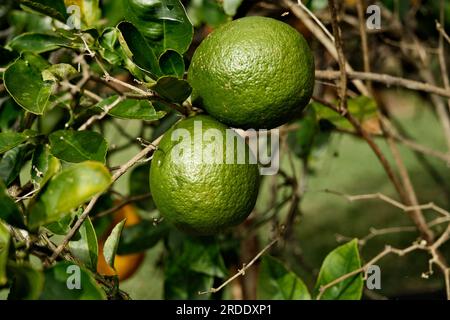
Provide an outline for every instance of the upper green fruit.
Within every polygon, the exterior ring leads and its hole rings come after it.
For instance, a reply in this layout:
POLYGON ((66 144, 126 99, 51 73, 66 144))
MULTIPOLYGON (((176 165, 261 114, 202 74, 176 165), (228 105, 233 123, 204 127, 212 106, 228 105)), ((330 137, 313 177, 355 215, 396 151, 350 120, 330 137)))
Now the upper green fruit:
MULTIPOLYGON (((164 217, 180 229, 189 233, 200 235, 213 234, 240 223, 249 215, 255 204, 259 188, 259 172, 257 164, 250 164, 247 159, 244 164, 232 163, 226 163, 226 153, 229 152, 236 159, 238 148, 235 142, 233 149, 226 144, 227 127, 209 116, 201 115, 183 120, 170 129, 163 137, 157 150, 154 154, 150 172, 150 187, 154 202, 164 217), (217 162, 207 162, 211 154, 217 162), (219 134, 222 138, 210 138, 219 134)), ((249 147, 245 144, 246 154, 250 154, 249 147)))
POLYGON ((189 69, 188 80, 193 88, 193 102, 201 105, 210 114, 219 120, 231 126, 241 128, 270 129, 285 123, 303 110, 310 100, 314 84, 314 61, 313 56, 305 40, 295 29, 284 23, 271 18, 261 17, 246 17, 221 26, 207 37, 196 50, 189 69))

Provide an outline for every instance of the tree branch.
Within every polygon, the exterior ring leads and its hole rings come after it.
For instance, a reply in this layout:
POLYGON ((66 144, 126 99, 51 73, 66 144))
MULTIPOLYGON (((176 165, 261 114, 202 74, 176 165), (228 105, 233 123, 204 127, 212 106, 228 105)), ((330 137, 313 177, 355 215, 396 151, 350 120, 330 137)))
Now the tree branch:
MULTIPOLYGON (((439 96, 450 98, 450 90, 436 86, 426 83, 393 76, 385 74, 371 73, 365 72, 347 71, 347 74, 350 79, 368 80, 376 82, 382 83, 389 86, 393 85, 403 87, 411 90, 420 91, 432 94, 441 95, 439 96)), ((340 71, 316 70, 315 74, 317 79, 326 80, 336 80, 340 78, 340 71)))
MULTIPOLYGON (((53 262, 60 254, 66 246, 70 240, 76 233, 81 226, 84 221, 92 210, 100 196, 99 194, 91 199, 87 206, 76 222, 75 224, 64 238, 59 246, 55 250, 53 254, 50 259, 50 262, 53 262)), ((150 153, 152 153, 156 150, 157 146, 162 138, 162 135, 127 162, 123 165, 116 171, 112 177, 112 183, 122 176, 125 172, 150 153)))

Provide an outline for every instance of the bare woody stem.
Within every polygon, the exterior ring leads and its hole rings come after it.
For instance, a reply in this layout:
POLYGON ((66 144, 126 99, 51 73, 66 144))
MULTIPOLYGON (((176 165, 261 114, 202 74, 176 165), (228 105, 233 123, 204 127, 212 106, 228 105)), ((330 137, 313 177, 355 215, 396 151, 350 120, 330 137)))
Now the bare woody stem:
POLYGON ((342 113, 346 112, 347 108, 346 100, 347 94, 347 84, 346 61, 343 49, 342 33, 338 21, 339 11, 335 0, 329 0, 329 6, 332 20, 332 24, 333 32, 335 40, 335 45, 338 57, 338 62, 340 71, 339 84, 339 93, 340 103, 339 108, 342 113))
MULTIPOLYGON (((347 71, 347 75, 350 79, 369 80, 375 82, 382 83, 389 86, 393 85, 398 86, 417 91, 420 91, 433 94, 440 95, 440 96, 450 98, 450 90, 436 86, 426 83, 393 76, 385 74, 351 71, 347 71)), ((341 75, 340 71, 316 70, 315 74, 317 79, 324 80, 335 80, 339 79, 341 75)))

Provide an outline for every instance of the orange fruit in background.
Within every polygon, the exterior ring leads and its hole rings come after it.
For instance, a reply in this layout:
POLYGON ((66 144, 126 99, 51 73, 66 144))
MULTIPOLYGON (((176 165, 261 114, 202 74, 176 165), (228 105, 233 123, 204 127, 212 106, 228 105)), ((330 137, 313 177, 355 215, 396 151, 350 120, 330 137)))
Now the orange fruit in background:
POLYGON ((125 255, 116 255, 114 263, 115 270, 108 265, 103 255, 103 247, 107 237, 114 226, 125 218, 126 220, 124 228, 126 228, 139 223, 141 219, 132 205, 126 205, 115 214, 111 228, 105 233, 99 241, 99 249, 97 271, 100 274, 110 276, 117 275, 120 281, 128 279, 135 273, 142 263, 146 253, 137 253, 125 255))

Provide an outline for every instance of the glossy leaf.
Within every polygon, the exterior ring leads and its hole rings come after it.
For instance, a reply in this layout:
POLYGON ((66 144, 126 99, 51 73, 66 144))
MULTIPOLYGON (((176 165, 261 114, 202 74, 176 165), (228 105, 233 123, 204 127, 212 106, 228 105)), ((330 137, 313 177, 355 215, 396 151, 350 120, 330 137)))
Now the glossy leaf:
POLYGON ((9 251, 10 237, 10 232, 7 226, 0 220, 0 286, 6 285, 7 281, 7 264, 9 251))
POLYGON ((71 41, 63 37, 51 34, 31 33, 26 33, 18 36, 9 42, 8 46, 14 50, 20 52, 25 52, 42 53, 55 50, 62 47, 74 47, 71 45, 71 41))
POLYGON ((7 191, 6 187, 2 181, 0 181, 0 219, 11 225, 15 227, 24 228, 24 222, 23 217, 17 205, 14 201, 9 195, 7 191))
POLYGON ((37 132, 29 130, 25 130, 25 131, 20 133, 16 132, 0 132, 0 154, 4 153, 9 150, 21 144, 31 138, 36 136, 37 132))
POLYGON ((110 27, 105 29, 98 39, 99 51, 102 58, 112 65, 117 65, 122 62, 123 59, 119 39, 119 29, 110 27))
MULTIPOLYGON (((204 291, 212 287, 214 282, 214 278, 218 277, 222 278, 226 276, 227 272, 217 242, 212 239, 197 239, 181 235, 177 233, 176 236, 180 238, 177 240, 178 244, 176 249, 172 249, 166 263, 164 289, 164 294, 166 299, 208 299, 210 295, 199 295, 198 291, 204 291)), ((172 238, 175 233, 171 233, 172 238)))
POLYGON ((135 253, 144 251, 151 248, 157 244, 160 240, 168 234, 170 227, 165 221, 155 225, 152 221, 144 220, 139 223, 135 225, 130 226, 123 229, 122 234, 117 251, 118 255, 123 255, 135 253))
POLYGON ((232 16, 236 15, 237 11, 243 0, 223 0, 223 6, 224 10, 227 15, 232 16))
POLYGON ((39 195, 37 200, 31 204, 28 222, 30 228, 34 229, 42 225, 57 221, 87 201, 94 196, 105 191, 109 186, 111 182, 111 175, 105 166, 99 162, 87 161, 66 168, 52 178, 48 183, 46 187, 39 195))
POLYGON ((150 88, 158 93, 162 97, 166 99, 175 103, 181 103, 185 101, 190 95, 192 91, 192 89, 187 81, 183 80, 173 77, 165 76, 158 79, 157 83, 150 88))
POLYGON ((3 157, 0 161, 0 179, 2 179, 4 183, 8 186, 17 178, 20 173, 22 166, 26 161, 26 156, 29 149, 28 145, 21 145, 6 152, 3 157))
POLYGON ((139 67, 144 71, 148 72, 152 78, 156 79, 157 77, 161 75, 161 72, 157 56, 152 47, 150 47, 143 36, 135 26, 128 22, 122 22, 117 27, 120 32, 119 40, 127 56, 139 67))
POLYGON ((104 245, 103 250, 104 257, 109 266, 111 266, 114 270, 114 262, 116 254, 118 248, 121 235, 126 219, 124 219, 115 226, 106 240, 104 245))
POLYGON ((86 267, 95 272, 97 268, 98 254, 98 245, 96 233, 91 221, 89 217, 87 217, 81 226, 78 232, 79 236, 79 240, 69 242, 69 248, 73 255, 83 262, 86 267))
MULTIPOLYGON (((316 295, 318 294, 320 287, 325 285, 336 279, 361 267, 361 263, 359 255, 357 238, 335 249, 327 255, 321 267, 315 288, 316 295)), ((328 289, 322 295, 321 299, 326 300, 357 300, 361 299, 363 287, 363 281, 361 273, 342 281, 328 289)))
POLYGON ((62 22, 66 22, 67 17, 66 8, 63 0, 19 0, 19 3, 32 9, 45 15, 49 16, 58 20, 62 22))
POLYGON ((42 77, 44 81, 53 81, 55 82, 67 79, 77 74, 78 72, 73 66, 69 64, 61 63, 62 64, 57 64, 53 65, 46 69, 42 71, 42 77))
POLYGON ((30 54, 25 54, 8 67, 3 75, 5 87, 9 93, 19 105, 29 112, 40 115, 44 112, 48 105, 53 88, 54 83, 43 81, 41 72, 50 65, 40 57, 30 54))
POLYGON ((259 272, 258 286, 258 290, 257 294, 259 299, 268 300, 307 300, 311 299, 308 289, 302 280, 294 273, 286 268, 281 261, 266 254, 262 259, 259 272))
POLYGON ((176 51, 182 55, 188 49, 193 37, 193 28, 187 16, 184 8, 179 0, 154 0, 150 1, 140 0, 124 0, 127 5, 126 18, 138 27, 151 47, 155 49, 156 56, 158 57, 164 52, 169 49, 176 51))
POLYGON ((33 154, 32 160, 31 173, 31 180, 36 188, 42 188, 46 184, 49 179, 59 172, 61 168, 61 164, 59 160, 50 153, 50 149, 48 145, 38 145, 33 154))
POLYGON ((40 296, 40 300, 105 300, 106 296, 104 291, 98 285, 90 272, 82 267, 67 261, 60 262, 45 271, 45 284, 41 295, 40 296))
POLYGON ((96 132, 90 131, 83 131, 61 130, 53 133, 49 136, 51 151, 54 156, 62 160, 69 162, 76 163, 88 160, 98 161, 103 163, 105 162, 108 145, 106 141, 102 135, 96 132))
MULTIPOLYGON (((135 119, 149 121, 155 121, 160 119, 165 116, 166 113, 162 111, 156 111, 150 102, 146 100, 127 99, 118 103, 114 108, 110 110, 108 114, 114 117, 121 119, 135 119)), ((101 111, 103 111, 105 107, 112 104, 119 97, 115 95, 105 99, 93 107, 101 111)))
POLYGON ((13 279, 12 285, 8 296, 8 300, 37 300, 41 294, 44 284, 44 277, 42 272, 35 269, 29 264, 18 264, 10 262, 8 265, 8 278, 13 279))
MULTIPOLYGON (((378 108, 375 100, 371 98, 364 96, 359 96, 355 98, 348 99, 347 103, 349 112, 361 123, 370 119, 376 118, 378 108)), ((334 111, 319 103, 313 102, 311 105, 315 110, 319 119, 324 119, 329 121, 338 128, 349 129, 353 130, 353 127, 349 121, 334 111)))
POLYGON ((169 51, 164 52, 159 59, 159 63, 162 73, 166 75, 174 76, 182 79, 185 71, 185 66, 183 58, 178 52, 171 50, 167 50, 169 51))

